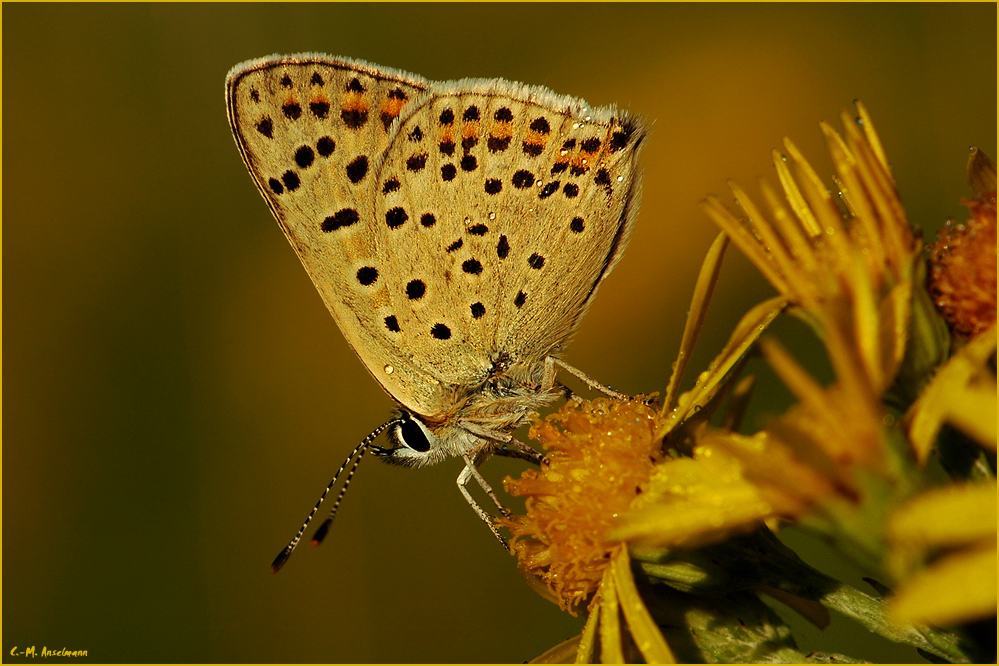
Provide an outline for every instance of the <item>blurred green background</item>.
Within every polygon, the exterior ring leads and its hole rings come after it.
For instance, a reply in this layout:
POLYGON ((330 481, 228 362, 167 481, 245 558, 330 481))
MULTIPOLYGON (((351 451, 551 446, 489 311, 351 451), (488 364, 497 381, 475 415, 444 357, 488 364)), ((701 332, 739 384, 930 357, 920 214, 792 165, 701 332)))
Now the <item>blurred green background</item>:
MULTIPOLYGON (((230 136, 222 95, 225 72, 242 60, 279 52, 324 51, 412 71, 431 79, 503 77, 630 108, 655 122, 645 153, 645 198, 630 250, 603 288, 566 357, 573 365, 632 394, 665 388, 696 272, 716 231, 697 204, 733 177, 754 193, 760 175, 773 181, 769 150, 791 135, 822 175, 832 172, 817 121, 832 120, 857 97, 866 103, 883 138, 912 222, 932 232, 950 216, 964 220, 965 162, 971 144, 996 157, 996 5, 990 4, 629 5, 11 4, 3 5, 5 308, 3 460, 3 652, 25 645, 87 649, 92 661, 301 662, 521 662, 579 631, 582 623, 533 593, 454 487, 458 461, 418 472, 366 462, 323 549, 302 548, 277 577, 267 570, 348 451, 387 415, 391 404, 351 352, 249 178, 230 136)), ((772 292, 733 248, 691 368, 692 377, 708 363, 745 309, 772 292)), ((920 659, 914 652, 859 639, 860 632, 838 617, 826 632, 802 629, 802 648, 834 650, 877 661, 920 659)), ((770 379, 759 387, 762 413, 783 409, 787 392, 770 379)), ((514 461, 490 461, 484 473, 495 482, 524 468, 514 461)), ((776 327, 801 357, 813 349, 795 326, 776 327)), ((806 560, 847 579, 860 573, 826 563, 823 551, 808 548, 806 560)))

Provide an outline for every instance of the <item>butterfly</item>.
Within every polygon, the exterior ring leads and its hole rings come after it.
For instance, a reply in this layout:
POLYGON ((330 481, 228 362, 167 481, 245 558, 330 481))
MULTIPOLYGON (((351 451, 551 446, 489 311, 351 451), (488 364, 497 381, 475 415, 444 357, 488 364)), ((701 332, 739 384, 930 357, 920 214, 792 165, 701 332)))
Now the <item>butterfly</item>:
POLYGON ((511 435, 530 415, 568 393, 555 377, 560 368, 611 394, 621 397, 559 359, 601 284, 620 259, 632 230, 640 200, 639 154, 647 132, 641 118, 612 107, 591 107, 584 101, 535 86, 498 79, 467 79, 439 82, 357 60, 315 53, 252 59, 233 68, 226 78, 226 104, 232 132, 246 167, 352 349, 398 406, 391 419, 371 432, 347 458, 297 534, 271 566, 276 572, 285 562, 338 477, 354 461, 331 513, 312 541, 323 539, 360 460, 369 447, 386 462, 418 468, 458 455, 466 464, 457 481, 462 494, 502 543, 506 543, 489 514, 473 500, 465 485, 474 477, 501 511, 506 511, 477 469, 493 453, 540 461, 541 455, 511 435), (387 429, 392 447, 376 447, 371 443, 387 429))

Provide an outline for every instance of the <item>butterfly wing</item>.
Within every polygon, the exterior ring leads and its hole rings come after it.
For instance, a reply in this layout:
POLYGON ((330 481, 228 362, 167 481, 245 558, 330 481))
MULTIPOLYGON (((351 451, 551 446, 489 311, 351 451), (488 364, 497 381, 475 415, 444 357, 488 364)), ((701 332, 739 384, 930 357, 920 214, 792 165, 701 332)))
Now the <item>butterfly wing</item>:
MULTIPOLYGON (((376 243, 373 220, 375 184, 373 167, 389 144, 393 122, 407 105, 426 93, 429 83, 417 76, 352 60, 314 54, 258 59, 234 67, 227 77, 226 93, 228 113, 234 137, 251 175, 350 345, 385 389, 399 400, 412 385, 426 384, 386 333, 384 319, 368 315, 387 310, 387 288, 376 267, 376 243)), ((435 407, 419 398, 410 406, 425 411, 435 407)))
POLYGON ((397 400, 420 415, 447 413, 456 395, 486 380, 496 360, 522 361, 534 366, 565 343, 577 325, 600 283, 620 256, 632 225, 639 189, 637 153, 645 132, 638 119, 539 88, 497 80, 466 80, 434 84, 407 73, 350 60, 310 54, 262 59, 236 66, 227 78, 227 105, 234 136, 252 176, 351 346, 378 381, 397 400))
POLYGON ((556 95, 545 89, 498 80, 465 80, 438 84, 405 111, 377 170, 375 237, 379 270, 389 286, 387 309, 377 317, 391 317, 392 326, 383 331, 441 386, 472 387, 484 381, 499 358, 536 365, 567 342, 601 283, 622 253, 633 223, 639 195, 638 150, 646 131, 637 119, 609 108, 590 109, 582 100, 556 95))

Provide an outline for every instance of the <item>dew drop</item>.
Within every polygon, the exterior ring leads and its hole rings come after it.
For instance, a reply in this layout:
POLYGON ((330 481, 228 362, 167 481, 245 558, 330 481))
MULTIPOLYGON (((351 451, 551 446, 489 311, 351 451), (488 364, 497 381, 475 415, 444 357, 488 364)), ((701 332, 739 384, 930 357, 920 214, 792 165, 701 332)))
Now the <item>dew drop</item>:
POLYGON ((395 371, 392 365, 385 365, 384 368, 384 372, 387 374, 391 374, 395 371))
POLYGON ((491 220, 495 220, 496 218, 496 213, 494 212, 490 212, 488 216, 489 219, 491 220))
POLYGON ((618 182, 622 182, 624 179, 623 175, 616 178, 618 182))

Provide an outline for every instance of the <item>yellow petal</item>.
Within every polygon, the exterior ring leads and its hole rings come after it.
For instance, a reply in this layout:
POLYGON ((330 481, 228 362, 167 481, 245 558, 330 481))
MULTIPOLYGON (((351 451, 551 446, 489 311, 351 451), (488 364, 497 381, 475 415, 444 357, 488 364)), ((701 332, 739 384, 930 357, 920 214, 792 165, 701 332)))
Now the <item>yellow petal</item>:
POLYGON ((787 305, 787 301, 782 295, 760 303, 743 316, 725 347, 698 380, 693 389, 682 395, 677 407, 664 418, 656 433, 655 439, 661 439, 680 423, 691 413, 700 409, 713 398, 717 390, 731 369, 787 305))
POLYGON ((745 212, 756 234, 760 237, 764 249, 769 255, 770 260, 787 280, 793 284, 799 282, 802 278, 797 273, 796 266, 786 248, 784 242, 767 219, 752 201, 745 191, 734 182, 730 180, 728 184, 739 205, 745 212))
POLYGON ((778 177, 784 190, 789 203, 798 218, 802 228, 810 237, 814 238, 822 235, 822 230, 814 216, 799 188, 788 166, 786 157, 775 150, 772 154, 775 167, 778 173, 778 177))
POLYGON ((990 541, 978 549, 949 556, 911 578, 889 603, 888 616, 895 622, 901 624, 922 624, 949 625, 996 615, 997 600, 997 554, 994 536, 990 541))
POLYGON ((796 164, 800 175, 799 182, 807 204, 826 240, 834 250, 833 257, 849 257, 849 239, 843 226, 841 215, 825 185, 800 151, 790 139, 785 136, 784 146, 796 164))
POLYGON ((553 647, 530 662, 536 664, 552 664, 573 663, 577 656, 577 650, 582 637, 577 635, 553 647))
MULTIPOLYGON (((601 662, 605 664, 620 664, 624 663, 617 591, 615 585, 615 579, 610 566, 605 571, 600 588, 600 618, 599 629, 601 649, 601 662)), ((625 552, 623 547, 618 551, 625 552)))
POLYGON ((734 533, 742 533, 758 525, 760 521, 773 513, 773 508, 756 486, 743 478, 740 464, 735 458, 711 447, 698 446, 693 457, 670 460, 657 466, 644 493, 633 502, 631 511, 621 515, 618 526, 607 533, 606 539, 634 542, 644 545, 693 547, 719 540, 734 533))
POLYGON ((873 152, 874 152, 885 173, 891 178, 891 172, 886 153, 867 110, 865 106, 858 100, 855 103, 858 111, 858 115, 862 124, 865 134, 873 152))
POLYGON ((756 488, 746 482, 739 486, 715 490, 709 493, 697 493, 687 500, 658 504, 628 515, 620 526, 608 533, 608 538, 635 541, 642 544, 673 545, 693 547, 751 529, 773 513, 772 505, 762 499, 756 488))
POLYGON ((977 541, 989 537, 995 540, 997 519, 997 486, 995 481, 981 483, 957 485, 950 485, 923 493, 901 506, 891 517, 888 526, 888 537, 895 542, 916 545, 953 546, 977 541))
MULTIPOLYGON (((770 209, 775 225, 786 243, 794 259, 800 265, 800 272, 809 275, 818 270, 818 263, 814 249, 808 240, 802 228, 790 214, 774 190, 765 179, 761 179, 760 184, 761 191, 770 209)), ((794 286, 799 293, 804 289, 811 289, 810 280, 794 286)), ((782 157, 775 151, 774 159, 783 165, 782 157)), ((806 300, 813 296, 806 296, 801 299, 806 300)))
POLYGON ((899 367, 904 359, 908 337, 910 335, 909 324, 912 311, 912 281, 904 280, 895 285, 880 303, 880 336, 881 356, 884 360, 883 376, 887 379, 894 378, 899 367))
POLYGON ((575 663, 592 663, 597 633, 600 617, 600 602, 591 604, 591 609, 582 633, 581 634, 576 654, 575 663))
POLYGON ((953 397, 959 396, 977 370, 996 349, 997 329, 994 324, 990 329, 984 331, 975 337, 940 368, 936 375, 910 409, 906 417, 909 424, 909 437, 918 461, 925 462, 934 443, 940 428, 951 408, 951 401, 960 402, 953 397))
POLYGON ((658 627, 646 608, 639 594, 632 575, 627 548, 621 548, 615 555, 610 569, 617 584, 622 607, 630 632, 647 663, 676 663, 676 660, 658 627))
POLYGON ((755 236, 714 196, 709 196, 701 204, 702 208, 712 219, 729 237, 771 284, 781 293, 788 293, 789 286, 783 277, 770 260, 764 249, 755 236))
POLYGON ((725 250, 728 244, 728 235, 723 231, 716 238, 704 259, 693 293, 677 359, 674 365, 663 403, 662 414, 664 415, 674 407, 681 380, 692 353, 692 349, 702 327, 713 290, 717 280, 725 250))
POLYGON ((946 420, 953 425, 967 434, 983 446, 995 451, 997 446, 997 392, 995 384, 989 385, 985 384, 980 386, 969 386, 951 400, 946 411, 946 420))

